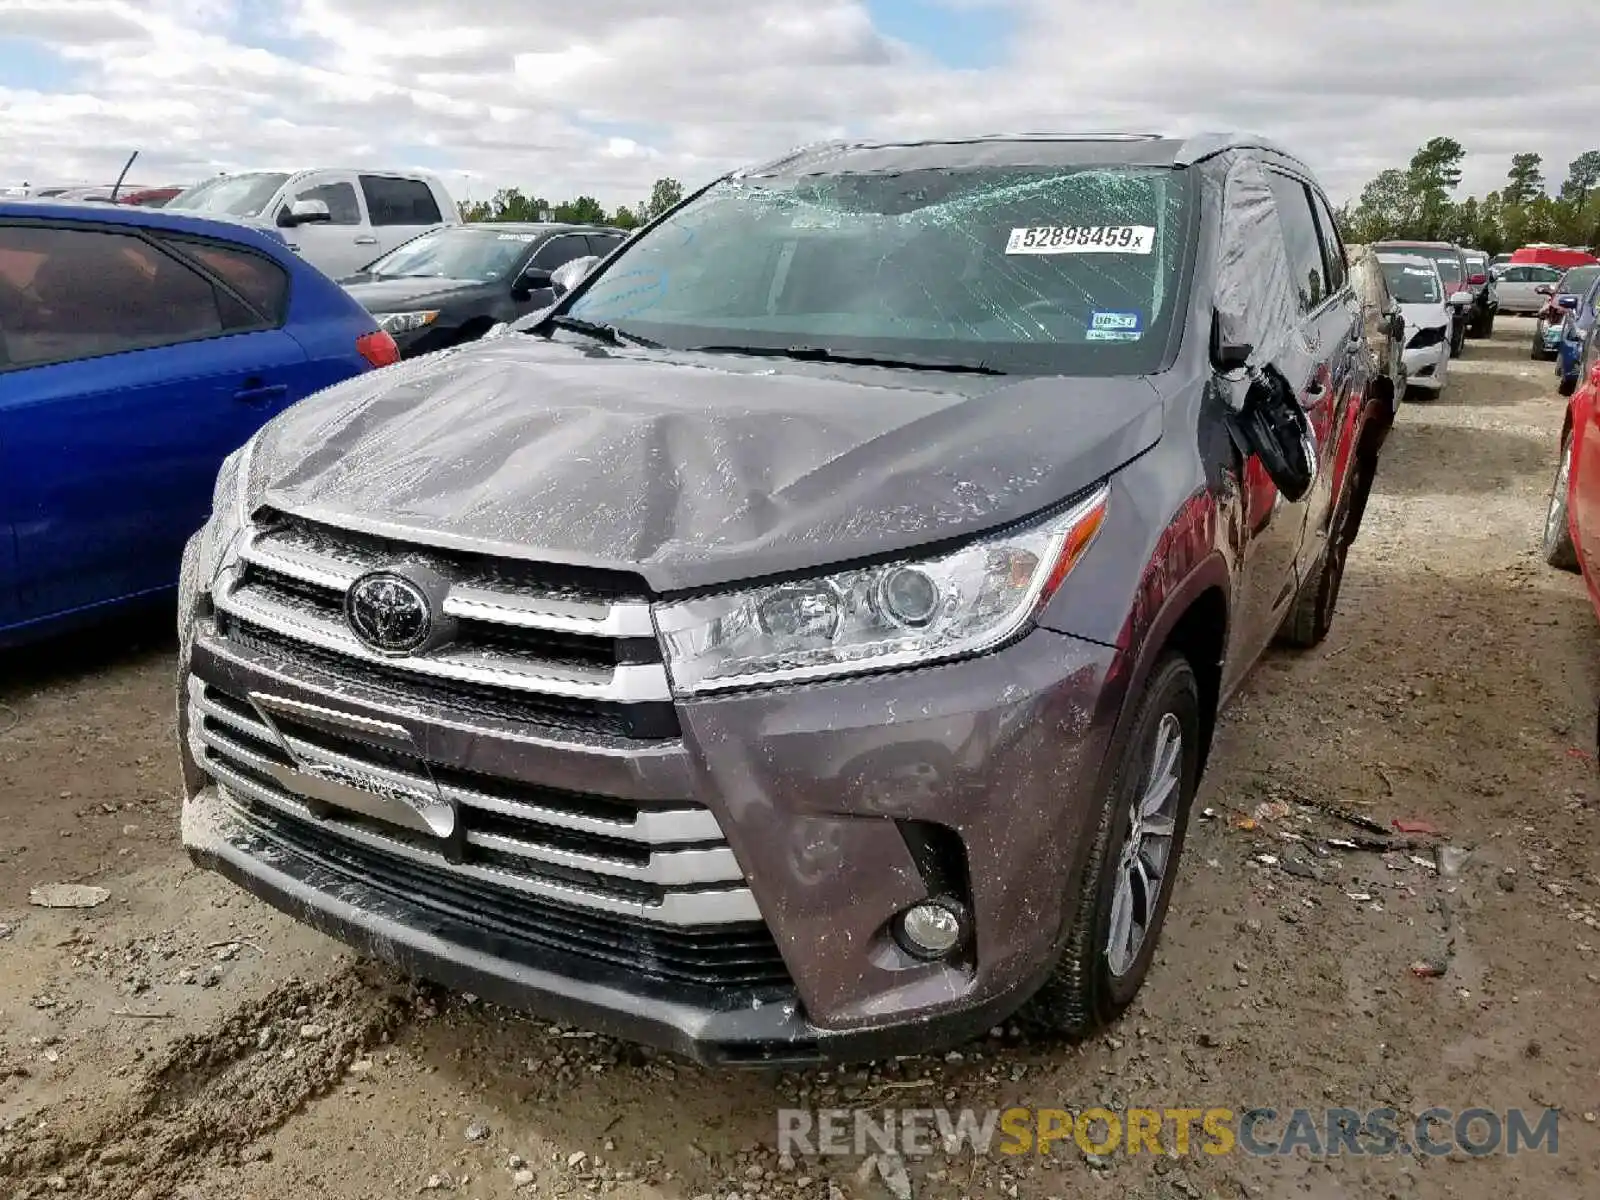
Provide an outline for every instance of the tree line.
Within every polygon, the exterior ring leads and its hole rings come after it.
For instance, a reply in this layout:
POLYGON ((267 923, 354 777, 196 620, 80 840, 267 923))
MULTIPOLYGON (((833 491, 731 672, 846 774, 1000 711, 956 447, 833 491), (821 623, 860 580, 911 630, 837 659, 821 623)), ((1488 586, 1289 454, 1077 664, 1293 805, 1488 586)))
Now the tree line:
POLYGON ((459 206, 462 220, 466 222, 495 221, 528 222, 552 221, 561 223, 603 225, 626 229, 636 228, 678 203, 684 195, 683 185, 673 177, 657 179, 652 188, 650 196, 636 205, 623 205, 610 212, 593 196, 581 195, 575 199, 553 203, 541 197, 528 195, 516 188, 500 189, 487 201, 462 202, 459 206))
POLYGON ((1342 234, 1353 244, 1395 238, 1447 241, 1484 250, 1493 255, 1538 242, 1588 247, 1600 245, 1600 150, 1587 150, 1569 163, 1558 191, 1550 193, 1542 155, 1530 151, 1512 156, 1504 185, 1480 197, 1456 198, 1466 151, 1459 141, 1449 137, 1434 137, 1417 150, 1406 167, 1385 169, 1365 185, 1357 198, 1337 211, 1342 234))

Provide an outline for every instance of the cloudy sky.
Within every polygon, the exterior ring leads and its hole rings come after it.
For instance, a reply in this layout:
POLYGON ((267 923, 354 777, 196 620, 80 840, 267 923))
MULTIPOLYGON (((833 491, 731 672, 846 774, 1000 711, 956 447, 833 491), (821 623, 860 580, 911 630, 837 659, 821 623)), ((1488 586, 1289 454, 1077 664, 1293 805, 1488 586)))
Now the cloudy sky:
POLYGON ((158 184, 258 166, 406 165, 439 170, 457 195, 482 197, 509 183, 554 199, 589 191, 609 206, 644 198, 653 179, 670 174, 689 184, 816 137, 1048 129, 1186 130, 1242 127, 1280 138, 1312 162, 1337 200, 1435 134, 1453 135, 1468 148, 1465 187, 1480 192, 1500 183, 1512 152, 1541 151, 1553 189, 1571 157, 1600 144, 1600 5, 1584 0, 1550 9, 1498 0, 922 0, 593 0, 564 7, 537 0, 0 0, 0 184, 109 181, 133 147, 142 151, 135 182, 158 184))

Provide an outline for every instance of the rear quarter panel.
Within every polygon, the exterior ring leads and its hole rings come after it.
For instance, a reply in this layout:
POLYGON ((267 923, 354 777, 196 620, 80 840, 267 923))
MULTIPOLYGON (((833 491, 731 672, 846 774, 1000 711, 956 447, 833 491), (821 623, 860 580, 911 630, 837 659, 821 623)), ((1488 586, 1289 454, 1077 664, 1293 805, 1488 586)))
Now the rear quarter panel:
POLYGON ((330 279, 293 255, 279 255, 276 259, 290 270, 291 284, 287 331, 306 351, 308 358, 306 385, 297 399, 370 369, 370 365, 357 350, 358 339, 377 330, 376 320, 356 300, 330 279))

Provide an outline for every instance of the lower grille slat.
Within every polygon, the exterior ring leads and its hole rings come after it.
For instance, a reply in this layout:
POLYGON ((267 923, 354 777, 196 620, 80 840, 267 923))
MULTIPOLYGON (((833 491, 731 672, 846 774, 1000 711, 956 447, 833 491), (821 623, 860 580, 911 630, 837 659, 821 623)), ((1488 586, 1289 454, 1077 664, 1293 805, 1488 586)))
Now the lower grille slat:
POLYGON ((644 978, 664 982, 788 995, 793 984, 769 933, 761 923, 693 931, 673 931, 579 913, 565 907, 546 904, 520 893, 467 885, 445 870, 396 861, 373 848, 329 838, 311 822, 241 807, 238 817, 247 829, 279 850, 301 855, 410 904, 419 904, 514 940, 587 958, 644 978))
POLYGON ((697 805, 659 810, 610 799, 604 802, 628 820, 604 821, 440 783, 427 762, 414 758, 409 770, 396 765, 407 756, 351 738, 338 739, 320 730, 313 740, 286 723, 255 712, 249 702, 192 679, 189 696, 191 749, 204 771, 235 794, 289 818, 310 822, 332 834, 476 881, 669 925, 720 924, 757 919, 759 914, 739 866, 712 813, 697 805), (371 791, 428 796, 451 805, 464 832, 465 860, 448 862, 441 842, 409 824, 388 825, 367 814, 387 810, 362 806, 359 811, 335 807, 317 817, 324 805, 307 798, 319 794, 304 782, 307 762, 347 780, 368 780, 371 791))

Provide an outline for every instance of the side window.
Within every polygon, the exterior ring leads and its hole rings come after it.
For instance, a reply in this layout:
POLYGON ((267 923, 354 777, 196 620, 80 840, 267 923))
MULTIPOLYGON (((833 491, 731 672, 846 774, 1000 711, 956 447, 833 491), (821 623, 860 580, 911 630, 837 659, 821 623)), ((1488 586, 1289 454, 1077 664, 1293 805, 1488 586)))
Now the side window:
POLYGON ((376 226, 401 225, 431 225, 440 223, 442 219, 437 203, 429 186, 420 180, 384 176, 360 175, 360 181, 372 224, 376 226))
POLYGON ((287 318, 289 279, 287 272, 278 264, 264 256, 241 248, 170 239, 181 250, 231 287, 250 304, 273 326, 281 326, 287 318))
POLYGON ((1275 199, 1284 236, 1292 276, 1299 292, 1302 310, 1308 312, 1320 305, 1327 295, 1321 244, 1305 186, 1297 180, 1275 172, 1267 172, 1268 180, 1275 199))
POLYGON ((571 235, 553 237, 544 243, 536 252, 530 262, 530 266, 547 271, 552 271, 572 260, 589 253, 587 240, 583 236, 571 235))
POLYGON ((1327 288, 1330 294, 1340 291, 1344 287, 1348 274, 1347 257, 1333 215, 1326 202, 1319 194, 1313 192, 1312 196, 1318 228, 1320 233, 1326 272, 1327 288))
POLYGON ((1527 269, 1523 267, 1509 267, 1504 270, 1500 276, 1500 281, 1516 283, 1529 282, 1527 269))
POLYGON ((588 238, 590 252, 598 256, 604 257, 613 251, 624 239, 619 235, 606 235, 590 234, 588 238))
POLYGON ((354 226, 361 224, 361 213, 355 190, 351 183, 335 182, 303 189, 295 194, 294 200, 323 201, 328 207, 331 216, 328 224, 354 226))
POLYGON ((1563 272, 1552 268, 1538 268, 1537 282, 1556 284, 1562 278, 1563 272))
POLYGON ((224 333, 225 322, 216 287, 202 275, 139 237, 87 230, 17 225, 0 227, 0 359, 9 366, 32 366, 91 358, 207 338, 224 333))

